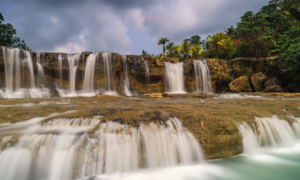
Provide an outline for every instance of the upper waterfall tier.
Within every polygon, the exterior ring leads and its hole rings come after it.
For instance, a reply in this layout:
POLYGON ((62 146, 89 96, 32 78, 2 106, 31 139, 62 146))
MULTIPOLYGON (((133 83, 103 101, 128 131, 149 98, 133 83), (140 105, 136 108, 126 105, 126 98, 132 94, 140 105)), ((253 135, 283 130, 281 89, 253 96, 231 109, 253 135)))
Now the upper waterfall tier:
POLYGON ((197 93, 211 93, 212 91, 209 79, 209 70, 206 61, 201 61, 199 66, 194 60, 194 69, 189 60, 179 64, 177 59, 167 58, 158 59, 155 57, 146 57, 132 55, 122 56, 116 53, 98 52, 94 53, 90 52, 83 52, 79 54, 51 53, 38 53, 30 52, 15 48, 2 47, 0 54, 0 80, 0 98, 37 97, 41 97, 60 96, 64 97, 81 96, 94 96, 98 94, 123 95, 130 96, 134 94, 155 93, 161 93, 165 92, 176 93, 196 92, 197 93))

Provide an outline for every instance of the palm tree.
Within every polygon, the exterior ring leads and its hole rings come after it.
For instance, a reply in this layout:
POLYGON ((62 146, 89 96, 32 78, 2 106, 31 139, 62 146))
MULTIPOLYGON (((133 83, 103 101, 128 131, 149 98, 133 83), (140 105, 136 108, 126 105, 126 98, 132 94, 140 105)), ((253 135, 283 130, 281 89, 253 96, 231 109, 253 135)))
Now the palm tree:
POLYGON ((163 38, 159 39, 158 44, 159 45, 163 45, 163 54, 165 54, 165 45, 168 41, 169 43, 169 39, 165 37, 166 38, 163 38))
POLYGON ((191 44, 186 40, 183 41, 185 42, 183 42, 179 45, 178 46, 180 54, 182 54, 185 59, 189 54, 191 48, 191 44))
POLYGON ((143 50, 142 51, 142 56, 149 56, 150 55, 147 51, 143 50))
POLYGON ((176 47, 174 44, 170 44, 173 46, 168 46, 167 44, 167 48, 168 50, 166 54, 167 57, 179 57, 180 55, 179 50, 179 46, 177 45, 176 47))
POLYGON ((169 50, 174 46, 174 43, 173 42, 169 42, 167 46, 166 44, 166 49, 169 50))
POLYGON ((194 59, 198 59, 199 58, 201 53, 204 52, 204 48, 203 50, 200 45, 197 45, 193 46, 190 50, 190 52, 194 58, 194 59))
POLYGON ((229 37, 225 39, 224 39, 219 42, 218 41, 218 45, 220 45, 223 50, 227 53, 231 50, 235 48, 235 42, 229 37))
POLYGON ((208 36, 207 41, 208 42, 212 45, 212 47, 216 49, 216 53, 218 51, 219 45, 218 43, 222 41, 224 39, 228 37, 228 36, 221 32, 217 33, 212 35, 214 36, 208 36))

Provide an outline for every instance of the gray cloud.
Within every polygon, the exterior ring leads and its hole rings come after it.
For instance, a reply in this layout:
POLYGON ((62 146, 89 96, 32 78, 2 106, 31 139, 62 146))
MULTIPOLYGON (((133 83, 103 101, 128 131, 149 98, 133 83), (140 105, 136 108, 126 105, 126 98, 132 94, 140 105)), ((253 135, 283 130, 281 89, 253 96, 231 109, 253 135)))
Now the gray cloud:
POLYGON ((54 0, 8 1, 0 0, 0 11, 3 11, 2 7, 9 7, 9 11, 4 10, 3 15, 7 22, 11 22, 17 30, 17 36, 25 40, 29 47, 38 52, 43 51, 59 51, 76 52, 85 50, 96 51, 112 51, 120 53, 127 53, 140 54, 142 49, 158 54, 160 52, 156 46, 157 40, 161 37, 168 37, 172 42, 179 43, 184 39, 196 34, 200 34, 203 40, 209 34, 215 33, 236 24, 244 13, 250 10, 256 12, 263 6, 267 4, 269 0, 213 0, 209 1, 205 0, 167 0, 163 1, 155 0, 77 0, 54 0), (140 37, 140 34, 145 34, 144 39, 137 42, 135 37, 140 37), (142 42, 142 46, 137 46, 134 44, 142 42))

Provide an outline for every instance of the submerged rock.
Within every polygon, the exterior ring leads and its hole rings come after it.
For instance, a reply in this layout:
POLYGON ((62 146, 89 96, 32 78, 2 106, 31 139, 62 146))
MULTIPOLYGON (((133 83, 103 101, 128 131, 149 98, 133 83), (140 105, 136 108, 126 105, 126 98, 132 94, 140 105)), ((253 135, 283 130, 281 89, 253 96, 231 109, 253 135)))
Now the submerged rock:
POLYGON ((229 84, 229 89, 230 87, 231 92, 237 92, 235 93, 244 92, 250 92, 252 91, 249 80, 248 76, 242 76, 240 77, 229 84))

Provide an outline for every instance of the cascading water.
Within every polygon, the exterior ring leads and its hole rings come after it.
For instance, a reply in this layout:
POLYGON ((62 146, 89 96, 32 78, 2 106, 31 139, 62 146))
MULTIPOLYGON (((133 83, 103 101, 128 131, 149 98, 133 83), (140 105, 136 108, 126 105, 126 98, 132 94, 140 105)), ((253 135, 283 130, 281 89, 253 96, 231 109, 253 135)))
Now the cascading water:
POLYGON ((62 83, 63 85, 62 78, 63 80, 62 73, 62 60, 63 62, 62 56, 60 53, 57 58, 58 58, 59 70, 60 85, 60 88, 62 88, 62 83))
POLYGON ((69 180, 87 176, 103 174, 109 174, 117 172, 129 172, 144 168, 152 168, 172 166, 178 164, 190 164, 202 161, 203 159, 200 147, 193 135, 184 128, 182 126, 179 119, 175 118, 171 118, 167 121, 166 126, 158 125, 152 123, 141 125, 137 128, 127 125, 114 122, 108 122, 100 123, 102 116, 96 116, 92 118, 80 118, 66 119, 60 118, 45 120, 58 114, 43 118, 35 118, 28 121, 14 124, 0 124, 0 136, 2 139, 0 142, 0 177, 6 180, 36 180, 40 179, 57 180, 69 180), (86 133, 92 130, 95 133, 86 133))
POLYGON ((211 81, 210 71, 207 65, 207 63, 206 59, 202 59, 204 60, 193 60, 194 67, 195 85, 195 92, 200 93, 205 93, 212 94, 212 90, 211 81))
POLYGON ((123 80, 123 91, 126 96, 132 96, 132 93, 130 91, 130 84, 128 72, 128 64, 126 55, 123 55, 122 57, 123 71, 125 75, 124 79, 123 80))
POLYGON ((149 72, 149 68, 147 62, 145 61, 143 56, 141 56, 144 63, 145 71, 145 82, 146 86, 148 86, 150 81, 149 72))
POLYGON ((44 88, 45 82, 45 77, 42 65, 41 66, 40 54, 37 54, 37 59, 38 75, 38 85, 40 88, 44 88))
POLYGON ((273 116, 270 118, 255 118, 257 126, 257 132, 253 131, 248 124, 244 123, 239 125, 240 131, 243 137, 244 152, 249 153, 247 152, 252 152, 257 149, 261 146, 272 147, 272 148, 277 147, 290 147, 294 146, 298 136, 299 138, 300 120, 296 118, 294 119, 296 120, 291 126, 287 121, 279 119, 277 116, 273 116))
MULTIPOLYGON (((76 78, 78 62, 80 57, 80 54, 68 54, 67 59, 68 59, 69 69, 69 86, 68 90, 66 90, 58 88, 57 91, 58 91, 60 96, 63 97, 73 97, 78 96, 75 86, 76 86, 76 78)), ((62 57, 61 59, 59 54, 58 58, 60 70, 60 80, 62 86, 62 57)))
POLYGON ((183 75, 184 75, 183 67, 183 63, 171 63, 165 62, 165 76, 166 82, 165 86, 166 92, 174 94, 181 94, 186 93, 184 89, 184 79, 183 75))
POLYGON ((69 93, 72 95, 76 95, 75 87, 76 79, 76 75, 78 63, 80 55, 81 54, 70 54, 68 55, 69 71, 69 93))
POLYGON ((112 75, 111 58, 111 53, 103 52, 102 55, 104 71, 105 82, 106 86, 104 89, 104 94, 113 95, 117 95, 119 94, 115 91, 114 90, 112 84, 112 75))
POLYGON ((8 48, 2 47, 4 61, 5 67, 5 83, 6 87, 4 92, 0 90, 0 98, 49 98, 49 93, 48 89, 37 89, 35 86, 34 74, 32 60, 30 52, 16 48, 8 48), (27 79, 24 78, 25 70, 28 70, 30 78, 30 84, 29 89, 25 89, 27 79), (22 53, 25 57, 22 61, 21 57, 22 53))
POLYGON ((90 54, 87 58, 86 63, 86 65, 85 69, 86 69, 84 77, 83 89, 83 93, 94 93, 94 82, 95 66, 96 60, 98 56, 98 53, 93 53, 95 54, 90 54))

